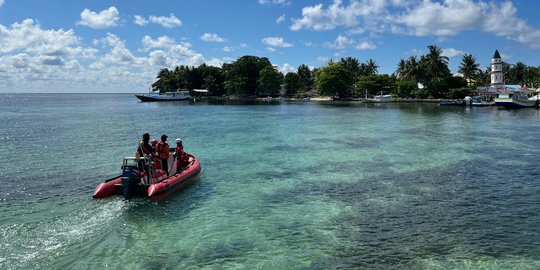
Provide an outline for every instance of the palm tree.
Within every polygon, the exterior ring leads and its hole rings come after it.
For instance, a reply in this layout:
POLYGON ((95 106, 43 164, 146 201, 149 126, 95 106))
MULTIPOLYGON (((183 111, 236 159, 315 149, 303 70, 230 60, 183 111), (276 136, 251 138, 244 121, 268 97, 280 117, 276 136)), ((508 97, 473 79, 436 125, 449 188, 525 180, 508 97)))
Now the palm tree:
POLYGON ((475 85, 480 86, 488 86, 490 83, 490 81, 491 67, 487 67, 483 70, 479 69, 478 75, 477 76, 477 80, 475 81, 475 85))
POLYGON ((516 82, 517 83, 523 86, 527 67, 523 62, 519 61, 511 68, 513 74, 516 82))
POLYGON ((412 81, 416 83, 425 83, 426 79, 425 78, 426 71, 425 73, 424 68, 420 60, 419 62, 416 56, 411 56, 407 61, 406 59, 405 64, 404 69, 402 74, 402 78, 406 80, 412 81))
POLYGON ((350 72, 353 74, 353 80, 355 83, 357 79, 360 74, 361 66, 358 60, 358 59, 352 57, 349 57, 345 58, 341 58, 338 63, 344 67, 350 72))
POLYGON ((168 90, 171 82, 171 77, 172 73, 169 69, 165 68, 159 70, 157 77, 155 78, 159 79, 151 85, 152 87, 152 91, 155 91, 164 92, 168 90))
POLYGON ((396 70, 395 70, 394 74, 398 79, 402 79, 403 76, 405 72, 406 68, 406 64, 407 62, 403 59, 401 59, 396 70))
POLYGON ((371 75, 379 73, 378 72, 378 67, 379 67, 373 59, 369 59, 364 65, 364 70, 367 75, 371 75))
POLYGON ((447 77, 451 75, 450 71, 448 67, 449 58, 446 56, 442 56, 443 52, 441 48, 435 45, 429 45, 428 48, 429 52, 427 55, 423 55, 420 62, 425 69, 428 80, 435 78, 442 78, 447 77))
POLYGON ((480 66, 476 61, 476 57, 471 54, 465 54, 462 59, 462 61, 459 67, 458 72, 462 74, 465 79, 466 79, 468 84, 471 85, 472 81, 476 79, 481 71, 479 67, 480 66))

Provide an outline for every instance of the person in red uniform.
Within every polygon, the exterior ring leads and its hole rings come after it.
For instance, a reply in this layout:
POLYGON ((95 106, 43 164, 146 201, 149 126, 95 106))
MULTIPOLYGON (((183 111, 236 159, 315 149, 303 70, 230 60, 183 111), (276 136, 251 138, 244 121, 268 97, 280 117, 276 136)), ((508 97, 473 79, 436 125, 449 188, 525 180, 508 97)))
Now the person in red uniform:
POLYGON ((162 170, 166 172, 167 175, 169 175, 168 162, 169 155, 170 149, 168 143, 166 143, 168 136, 164 134, 161 137, 161 141, 159 141, 156 145, 156 152, 161 162, 161 166, 162 170))
POLYGON ((188 157, 186 153, 184 151, 182 141, 179 137, 175 141, 176 145, 175 149, 175 153, 177 168, 177 172, 180 172, 187 164, 188 157))

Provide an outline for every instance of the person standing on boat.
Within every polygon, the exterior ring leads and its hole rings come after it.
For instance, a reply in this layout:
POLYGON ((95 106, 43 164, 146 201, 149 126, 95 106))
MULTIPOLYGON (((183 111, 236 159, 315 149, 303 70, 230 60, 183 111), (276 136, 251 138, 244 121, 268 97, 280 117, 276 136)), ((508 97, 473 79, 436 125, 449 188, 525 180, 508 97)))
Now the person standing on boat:
POLYGON ((136 155, 138 157, 149 155, 155 155, 155 150, 150 143, 150 137, 149 133, 144 133, 142 139, 139 144, 139 146, 137 150, 136 155))
POLYGON ((161 162, 161 166, 162 170, 166 172, 167 175, 169 175, 168 162, 170 148, 166 141, 168 137, 167 135, 163 134, 161 137, 161 141, 159 141, 156 145, 156 150, 158 157, 159 158, 161 162))
MULTIPOLYGON (((142 157, 150 155, 155 155, 155 151, 153 147, 150 144, 150 137, 149 133, 144 133, 141 141, 140 142, 136 152, 136 157, 142 157)), ((144 164, 144 162, 140 161, 139 164, 139 168, 142 172, 146 170, 144 164)))
POLYGON ((175 153, 177 168, 177 172, 181 171, 183 167, 185 167, 187 164, 188 155, 184 152, 183 147, 182 140, 179 138, 178 137, 175 141, 176 145, 175 149, 175 153))

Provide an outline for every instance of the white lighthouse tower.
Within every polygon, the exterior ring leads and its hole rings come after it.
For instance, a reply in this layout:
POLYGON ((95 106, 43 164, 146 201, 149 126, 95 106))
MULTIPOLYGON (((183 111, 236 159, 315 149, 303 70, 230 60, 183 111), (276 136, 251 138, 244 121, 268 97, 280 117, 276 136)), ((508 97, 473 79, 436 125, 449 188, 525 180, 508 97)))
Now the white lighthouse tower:
POLYGON ((491 83, 490 92, 495 92, 504 91, 505 87, 502 66, 503 68, 502 60, 498 50, 496 50, 493 57, 491 61, 491 83))

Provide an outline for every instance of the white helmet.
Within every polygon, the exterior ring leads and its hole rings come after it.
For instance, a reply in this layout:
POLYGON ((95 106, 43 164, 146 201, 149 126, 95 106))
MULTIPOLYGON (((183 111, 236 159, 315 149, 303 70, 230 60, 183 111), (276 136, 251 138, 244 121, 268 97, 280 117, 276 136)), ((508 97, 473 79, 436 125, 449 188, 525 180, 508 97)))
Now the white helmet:
POLYGON ((183 141, 179 138, 178 138, 176 139, 175 140, 176 145, 177 144, 182 142, 183 141))

